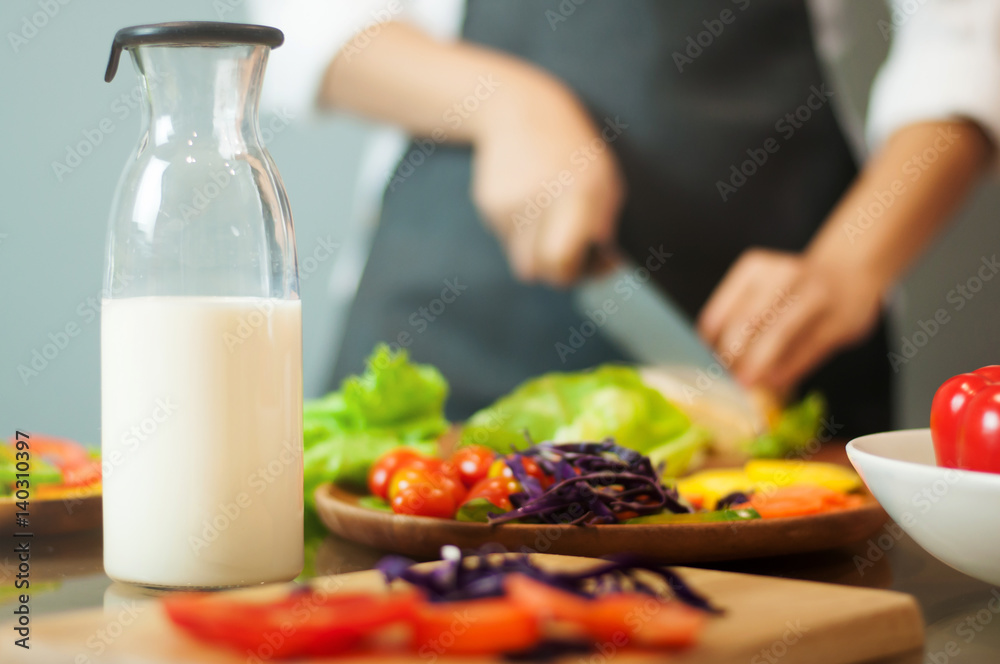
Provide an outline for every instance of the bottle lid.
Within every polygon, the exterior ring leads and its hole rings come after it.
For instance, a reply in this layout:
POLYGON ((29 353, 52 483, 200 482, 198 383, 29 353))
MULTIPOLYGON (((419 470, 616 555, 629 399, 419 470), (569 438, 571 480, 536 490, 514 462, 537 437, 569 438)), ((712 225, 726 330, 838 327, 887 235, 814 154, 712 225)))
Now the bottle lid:
POLYGON ((105 75, 105 81, 110 82, 116 74, 122 51, 128 48, 141 45, 183 45, 258 44, 276 48, 284 42, 284 34, 276 28, 258 25, 223 22, 191 21, 183 21, 133 26, 120 29, 115 35, 105 75))

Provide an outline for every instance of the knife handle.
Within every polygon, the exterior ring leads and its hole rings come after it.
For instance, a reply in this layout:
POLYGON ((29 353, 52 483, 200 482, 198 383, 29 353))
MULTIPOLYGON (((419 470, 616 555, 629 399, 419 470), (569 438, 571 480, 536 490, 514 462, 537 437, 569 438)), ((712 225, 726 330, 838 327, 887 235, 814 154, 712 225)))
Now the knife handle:
POLYGON ((617 250, 612 245, 590 244, 587 249, 584 257, 581 269, 581 275, 584 277, 600 277, 610 272, 620 263, 621 259, 617 250))

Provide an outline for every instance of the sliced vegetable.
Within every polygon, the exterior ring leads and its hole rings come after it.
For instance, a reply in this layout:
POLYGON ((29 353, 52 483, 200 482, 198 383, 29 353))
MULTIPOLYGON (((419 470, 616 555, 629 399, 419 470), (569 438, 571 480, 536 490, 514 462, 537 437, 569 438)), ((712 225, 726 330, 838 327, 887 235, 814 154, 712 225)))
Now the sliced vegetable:
POLYGON ((87 464, 91 459, 87 448, 78 442, 69 439, 32 433, 29 439, 31 456, 39 457, 51 464, 61 469, 87 464))
POLYGON ((242 654, 259 652, 266 646, 271 656, 280 658, 339 655, 354 649, 379 630, 395 624, 412 622, 418 604, 418 595, 411 592, 397 592, 390 594, 352 593, 321 593, 308 591, 294 592, 277 602, 251 602, 224 595, 191 593, 169 596, 163 600, 163 608, 172 622, 198 638, 231 648, 242 654))
MULTIPOLYGON (((861 496, 843 494, 824 487, 812 485, 795 485, 776 489, 772 491, 755 493, 750 496, 749 505, 759 513, 761 517, 767 519, 774 518, 804 516, 824 512, 829 510, 846 508, 858 505, 862 500, 861 496)), ((739 508, 746 506, 735 506, 739 508)))
POLYGON ((780 458, 794 455, 800 452, 816 439, 821 427, 826 413, 826 402, 821 393, 812 392, 796 404, 785 408, 781 413, 775 426, 751 442, 748 449, 751 456, 761 458, 780 458))
POLYGON ((704 470, 679 479, 676 485, 678 492, 683 496, 698 496, 704 508, 710 510, 714 509, 718 500, 726 495, 739 491, 751 491, 754 487, 753 483, 742 468, 727 468, 723 469, 704 470))
POLYGON ((64 468, 62 485, 68 487, 84 487, 99 483, 102 481, 102 466, 99 460, 91 459, 78 465, 70 466, 64 468))
POLYGON ((701 471, 677 480, 677 488, 681 496, 700 503, 707 510, 717 509, 722 498, 735 493, 768 493, 777 488, 807 485, 825 488, 843 494, 861 488, 861 480, 853 470, 834 464, 796 460, 751 460, 741 469, 718 469, 701 471))
POLYGON ((490 555, 486 554, 463 554, 455 545, 442 546, 442 561, 429 569, 419 569, 412 560, 399 556, 386 556, 376 566, 390 582, 401 579, 424 591, 431 602, 447 602, 503 596, 506 580, 513 574, 519 574, 585 598, 593 598, 615 592, 636 592, 664 599, 670 597, 690 606, 708 612, 719 612, 710 603, 687 585, 679 575, 671 570, 634 556, 617 556, 591 569, 578 573, 550 572, 536 565, 529 556, 521 554, 490 555))
POLYGON ((707 613, 717 611, 670 570, 634 559, 610 561, 581 573, 552 573, 538 567, 526 555, 462 555, 455 546, 442 548, 443 561, 430 569, 418 569, 407 559, 389 556, 378 563, 388 582, 406 580, 414 589, 375 594, 326 592, 303 588, 272 602, 248 601, 237 596, 188 593, 165 598, 162 605, 171 621, 194 637, 233 649, 252 658, 320 657, 347 654, 386 655, 407 647, 422 658, 435 659, 439 656, 505 655, 515 657, 552 653, 582 653, 596 642, 611 641, 618 647, 677 649, 695 643, 705 623, 707 613))
POLYGON ((757 486, 772 486, 781 487, 802 484, 808 484, 825 487, 844 494, 859 489, 862 484, 860 477, 852 469, 836 464, 795 460, 762 460, 750 460, 744 467, 746 475, 757 486))
POLYGON ((453 602, 421 605, 416 613, 414 625, 414 644, 418 653, 422 655, 438 654, 447 655, 483 655, 501 652, 512 652, 527 649, 537 643, 541 635, 541 625, 538 615, 505 598, 492 598, 453 602))
POLYGON ((29 446, 27 450, 18 450, 14 442, 0 442, 0 496, 13 494, 17 479, 23 479, 26 471, 30 476, 30 493, 37 498, 60 498, 72 495, 82 495, 99 494, 101 486, 101 464, 96 452, 92 452, 82 444, 72 440, 32 433, 28 439, 29 446), (28 470, 24 471, 24 463, 28 464, 28 470), (19 470, 18 463, 22 464, 19 470))
POLYGON ((663 648, 685 648, 694 644, 707 620, 706 614, 678 602, 663 602, 651 597, 636 593, 615 593, 593 601, 584 617, 584 623, 589 632, 600 641, 613 643, 621 641, 642 647, 663 648))
POLYGON ((676 523, 710 523, 761 519, 761 515, 751 507, 744 509, 723 509, 712 511, 678 514, 665 513, 633 518, 626 522, 630 524, 653 524, 676 523))
MULTIPOLYGON (((0 495, 10 494, 17 478, 16 455, 16 448, 0 442, 0 495)), ((29 456, 28 464, 30 469, 32 484, 36 486, 47 484, 60 484, 62 480, 62 473, 56 468, 39 457, 29 456)))

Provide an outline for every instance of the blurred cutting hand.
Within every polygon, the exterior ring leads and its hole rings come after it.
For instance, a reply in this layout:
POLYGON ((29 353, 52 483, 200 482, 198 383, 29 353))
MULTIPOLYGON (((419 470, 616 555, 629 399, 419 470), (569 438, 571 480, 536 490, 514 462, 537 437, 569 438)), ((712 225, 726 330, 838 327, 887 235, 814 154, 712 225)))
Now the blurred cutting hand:
POLYGON ((957 120, 914 124, 897 131, 868 163, 802 254, 755 249, 747 250, 728 271, 701 312, 698 322, 699 333, 723 358, 732 358, 731 370, 743 384, 767 387, 784 395, 837 351, 863 339, 876 326, 882 301, 913 260, 949 218, 960 200, 992 160, 994 147, 975 123, 957 120), (859 223, 859 210, 882 210, 875 222, 859 223), (881 205, 887 191, 896 192, 890 205, 881 205), (914 165, 922 169, 914 180, 914 165))
POLYGON ((472 195, 478 209, 503 243, 514 273, 522 280, 543 282, 558 286, 568 286, 581 276, 591 246, 607 246, 613 241, 624 189, 615 156, 573 93, 551 78, 531 75, 510 79, 511 90, 477 124, 474 148, 472 195))
POLYGON ((782 395, 835 350, 863 339, 876 323, 880 309, 880 289, 874 277, 855 270, 845 271, 798 254, 755 249, 745 252, 730 269, 703 310, 698 323, 703 338, 721 354, 733 358, 730 370, 745 385, 763 385, 782 395))
POLYGON ((566 286, 579 277, 591 247, 610 244, 625 190, 614 154, 575 95, 562 83, 544 71, 518 58, 464 42, 441 42, 404 23, 386 23, 369 43, 342 50, 328 67, 318 101, 321 106, 341 108, 399 125, 414 135, 474 147, 471 195, 484 219, 501 240, 515 274, 523 280, 566 286))

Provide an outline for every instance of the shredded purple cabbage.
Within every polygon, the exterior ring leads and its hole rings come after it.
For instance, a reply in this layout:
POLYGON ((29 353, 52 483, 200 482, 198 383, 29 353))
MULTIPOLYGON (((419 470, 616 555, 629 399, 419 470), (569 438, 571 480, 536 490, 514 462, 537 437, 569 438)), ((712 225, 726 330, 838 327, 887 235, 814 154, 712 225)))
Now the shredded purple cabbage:
POLYGON ((718 510, 728 509, 736 505, 747 503, 752 492, 741 492, 737 491, 729 494, 719 499, 716 503, 715 509, 718 510))
POLYGON ((635 556, 618 556, 607 559, 594 569, 578 573, 563 573, 546 571, 535 565, 526 554, 507 554, 497 555, 497 551, 463 555, 457 547, 449 545, 442 548, 442 561, 430 569, 422 570, 415 567, 414 561, 400 556, 386 556, 376 566, 389 582, 401 579, 423 590, 431 602, 445 602, 496 597, 504 595, 503 581, 507 574, 519 573, 546 584, 585 598, 593 598, 609 592, 629 591, 662 597, 664 588, 647 582, 636 573, 644 570, 662 581, 675 599, 695 608, 714 613, 719 613, 706 599, 690 588, 676 572, 635 556))
POLYGON ((543 442, 511 455, 509 465, 516 480, 521 484, 523 491, 509 496, 514 509, 499 515, 490 515, 489 524, 498 524, 516 520, 556 524, 590 525, 619 523, 623 513, 630 517, 667 512, 686 513, 692 510, 680 502, 676 489, 664 487, 649 458, 635 451, 615 444, 610 438, 600 443, 565 443, 543 442), (537 479, 529 476, 524 468, 523 457, 529 457, 536 461, 543 472, 555 479, 553 485, 544 490, 537 479))

